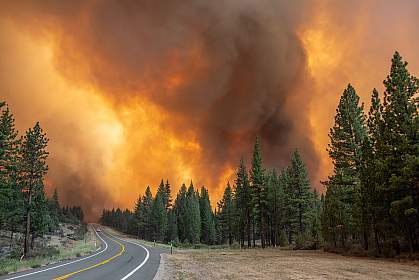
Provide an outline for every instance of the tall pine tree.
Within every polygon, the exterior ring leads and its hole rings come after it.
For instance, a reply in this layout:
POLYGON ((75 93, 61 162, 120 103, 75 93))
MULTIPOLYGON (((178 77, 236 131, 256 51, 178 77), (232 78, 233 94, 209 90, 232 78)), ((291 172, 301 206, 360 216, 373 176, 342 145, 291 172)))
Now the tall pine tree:
POLYGON ((29 237, 31 230, 31 217, 34 211, 34 205, 40 206, 38 205, 42 203, 37 200, 43 198, 43 180, 48 168, 46 161, 47 159, 48 153, 46 149, 48 141, 45 134, 37 122, 33 129, 29 129, 21 140, 22 143, 19 150, 20 162, 19 169, 23 187, 26 194, 26 228, 24 250, 24 256, 27 256, 29 249, 29 237))

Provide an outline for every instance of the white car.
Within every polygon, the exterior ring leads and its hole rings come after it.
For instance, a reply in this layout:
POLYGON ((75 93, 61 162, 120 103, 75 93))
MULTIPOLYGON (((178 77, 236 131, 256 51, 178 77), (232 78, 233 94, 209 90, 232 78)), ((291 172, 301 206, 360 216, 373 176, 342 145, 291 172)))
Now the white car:
POLYGON ((96 232, 101 232, 101 230, 99 229, 97 229, 96 232))

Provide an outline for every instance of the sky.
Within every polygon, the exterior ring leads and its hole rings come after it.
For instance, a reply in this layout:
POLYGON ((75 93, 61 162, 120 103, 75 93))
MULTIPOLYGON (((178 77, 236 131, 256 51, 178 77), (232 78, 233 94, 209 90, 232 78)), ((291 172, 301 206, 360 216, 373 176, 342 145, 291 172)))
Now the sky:
POLYGON ((375 87, 382 93, 382 82, 389 71, 392 55, 397 49, 409 63, 410 72, 419 76, 419 31, 416 13, 419 9, 419 2, 412 0, 390 1, 342 1, 314 0, 310 1, 246 0, 204 1, 197 0, 155 1, 50 1, 1 1, 0 6, 0 99, 7 102, 15 116, 17 127, 21 134, 39 120, 49 139, 49 172, 46 179, 47 192, 57 188, 62 204, 82 205, 90 221, 96 219, 104 207, 131 208, 137 197, 150 185, 154 193, 161 179, 168 179, 175 193, 183 182, 208 187, 214 208, 228 180, 233 183, 235 170, 242 155, 249 166, 252 147, 257 135, 261 138, 264 164, 268 168, 282 169, 288 165, 292 151, 299 149, 307 165, 312 187, 323 191, 320 181, 325 181, 333 168, 327 154, 328 136, 340 95, 349 82, 353 85, 368 109, 371 91, 375 87))

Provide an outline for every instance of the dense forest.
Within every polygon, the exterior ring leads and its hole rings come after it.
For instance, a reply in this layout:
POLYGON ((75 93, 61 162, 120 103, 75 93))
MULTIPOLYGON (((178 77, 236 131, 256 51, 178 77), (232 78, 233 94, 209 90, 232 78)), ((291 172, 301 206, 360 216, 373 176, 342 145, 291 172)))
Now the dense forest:
POLYGON ((47 148, 48 140, 39 123, 36 123, 34 127, 27 130, 25 134, 20 137, 15 127, 15 119, 6 103, 0 102, 1 113, 0 120, 0 230, 10 231, 10 241, 12 245, 14 233, 18 233, 25 237, 22 241, 23 255, 27 256, 34 243, 35 237, 41 237, 47 233, 51 233, 58 229, 60 222, 64 222, 77 224, 83 222, 83 210, 79 207, 61 207, 58 200, 58 193, 56 189, 49 199, 44 191, 44 178, 48 171, 47 160, 48 155, 47 148))
POLYGON ((367 115, 354 88, 349 84, 342 94, 336 113, 335 122, 329 133, 330 143, 327 149, 334 166, 332 174, 324 183, 325 191, 323 196, 311 188, 305 164, 298 150, 293 153, 289 165, 281 170, 268 169, 263 165, 260 140, 256 138, 249 170, 242 158, 239 163, 233 184, 227 183, 222 198, 213 210, 210 201, 206 187, 194 188, 192 181, 188 187, 183 183, 173 202, 170 183, 162 180, 154 197, 149 186, 144 195, 137 199, 133 211, 116 209, 104 210, 101 219, 102 223, 147 240, 178 243, 237 244, 242 247, 291 246, 295 248, 316 248, 320 246, 333 251, 361 251, 378 256, 394 256, 403 252, 412 253, 419 250, 419 146, 418 141, 419 119, 418 115, 419 97, 419 81, 407 71, 407 64, 396 51, 393 57, 390 73, 384 82, 385 89, 383 99, 375 88, 372 93, 370 110, 367 115))
POLYGON ((180 188, 175 200, 172 201, 170 183, 162 180, 154 198, 148 186, 144 195, 139 197, 135 204, 134 211, 116 209, 104 210, 101 219, 103 224, 115 227, 125 232, 138 235, 140 238, 165 242, 217 244, 238 242, 242 246, 277 246, 295 242, 301 246, 306 246, 302 243, 311 240, 311 246, 317 246, 320 240, 321 234, 320 216, 321 204, 320 197, 316 191, 311 191, 306 169, 298 150, 293 153, 290 166, 278 173, 274 169, 269 171, 265 170, 262 163, 260 139, 256 139, 250 171, 249 173, 242 159, 238 165, 236 177, 233 187, 227 182, 222 199, 217 203, 217 207, 212 211, 208 191, 204 186, 196 190, 191 182, 188 188, 184 183, 180 188))

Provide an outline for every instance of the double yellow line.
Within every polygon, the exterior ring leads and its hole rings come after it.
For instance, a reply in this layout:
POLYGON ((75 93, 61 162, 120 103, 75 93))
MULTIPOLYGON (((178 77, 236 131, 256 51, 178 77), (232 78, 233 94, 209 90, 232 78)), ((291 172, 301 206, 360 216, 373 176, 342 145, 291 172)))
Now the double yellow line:
POLYGON ((108 238, 115 242, 119 245, 121 249, 118 253, 113 256, 98 263, 88 267, 84 268, 80 270, 76 271, 70 273, 59 277, 54 279, 55 280, 59 280, 66 279, 76 274, 95 268, 105 264, 118 257, 122 255, 125 251, 125 246, 120 242, 108 236, 108 238))

